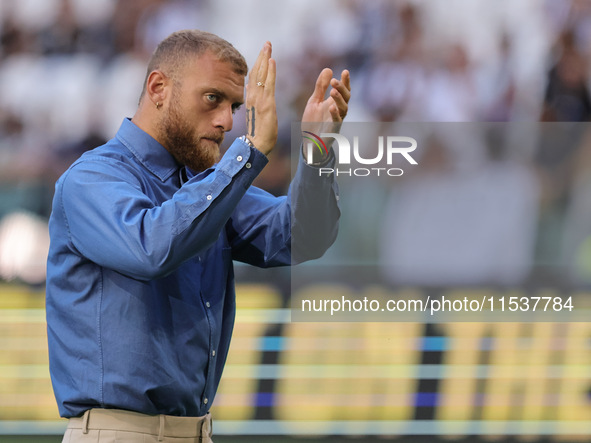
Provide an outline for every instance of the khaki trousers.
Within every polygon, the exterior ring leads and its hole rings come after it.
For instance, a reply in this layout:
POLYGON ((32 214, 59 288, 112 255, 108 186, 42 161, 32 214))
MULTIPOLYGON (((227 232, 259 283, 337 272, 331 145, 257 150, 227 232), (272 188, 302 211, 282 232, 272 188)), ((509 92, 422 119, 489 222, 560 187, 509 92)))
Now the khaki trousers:
POLYGON ((200 417, 179 417, 164 415, 152 416, 128 411, 112 409, 92 409, 86 411, 82 417, 70 419, 62 443, 131 443, 135 442, 150 443, 155 442, 176 443, 214 443, 211 439, 212 433, 212 422, 210 414, 200 417))

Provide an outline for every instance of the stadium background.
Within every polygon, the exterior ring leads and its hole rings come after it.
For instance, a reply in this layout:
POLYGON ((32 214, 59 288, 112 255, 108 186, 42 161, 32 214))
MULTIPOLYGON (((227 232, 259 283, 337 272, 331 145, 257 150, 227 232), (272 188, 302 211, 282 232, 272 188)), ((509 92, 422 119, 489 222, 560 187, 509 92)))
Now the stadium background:
MULTIPOLYGON (((48 377, 43 290, 48 218, 55 179, 80 153, 112 137, 123 117, 133 115, 150 53, 157 42, 174 30, 192 27, 212 31, 233 42, 251 64, 264 40, 272 41, 278 65, 278 110, 281 127, 279 144, 257 184, 277 194, 285 191, 290 175, 290 124, 297 121, 320 67, 351 69, 354 93, 348 119, 354 122, 556 122, 580 122, 560 127, 558 134, 586 133, 590 114, 591 7, 587 1, 496 0, 396 1, 323 0, 247 1, 219 0, 2 0, 0 10, 0 441, 58 441, 65 424, 59 420, 48 377)), ((214 409, 216 441, 275 441, 302 441, 395 439, 399 441, 587 441, 591 432, 591 326, 587 323, 291 323, 289 306, 292 291, 289 270, 257 270, 238 265, 238 315, 232 350, 214 409)), ((523 252, 517 274, 509 267, 495 277, 441 272, 405 273, 397 277, 406 289, 421 295, 439 285, 447 291, 491 291, 509 283, 516 293, 538 290, 575 293, 587 303, 591 272, 589 140, 582 136, 568 143, 547 143, 503 154, 505 161, 526 170, 534 191, 529 192, 524 236, 516 237, 515 248, 523 252)), ((362 199, 351 211, 375 216, 365 231, 379 231, 388 220, 387 201, 362 199)), ((377 244, 367 252, 363 234, 345 224, 342 237, 357 240, 357 251, 370 259, 379 256, 377 244)), ((451 153, 441 147, 421 160, 421 165, 437 169, 451 153)), ((490 226, 507 217, 510 205, 491 206, 490 226)), ((244 132, 243 115, 239 113, 228 141, 244 132)), ((513 195, 504 177, 487 185, 505 189, 507 199, 513 195)), ((506 255, 490 253, 490 263, 504 262, 506 255)), ((477 204, 463 208, 467 217, 479 211, 477 204)), ((344 185, 343 196, 354 195, 358 188, 344 185)), ((343 250, 336 248, 327 258, 334 261, 343 250)), ((297 291, 315 291, 313 284, 297 291)), ((341 281, 327 282, 338 290, 341 281)))

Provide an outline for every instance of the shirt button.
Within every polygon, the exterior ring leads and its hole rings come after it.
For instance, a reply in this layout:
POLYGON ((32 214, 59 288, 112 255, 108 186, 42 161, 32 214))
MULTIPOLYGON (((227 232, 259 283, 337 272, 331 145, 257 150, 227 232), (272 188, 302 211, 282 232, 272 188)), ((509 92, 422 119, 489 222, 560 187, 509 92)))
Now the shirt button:
POLYGON ((207 308, 210 308, 211 304, 210 306, 210 302, 206 302, 205 304, 207 308))
POLYGON ((216 353, 216 351, 214 350, 212 350, 212 356, 215 357, 216 353))
POLYGON ((207 195, 206 198, 208 200, 212 200, 212 195, 207 195))
POLYGON ((205 405, 208 403, 208 398, 205 398, 203 402, 205 405))
POLYGON ((247 162, 245 165, 246 168, 249 169, 251 168, 251 163, 247 162))
POLYGON ((239 157, 238 155, 236 159, 239 163, 240 162, 244 159, 243 158, 240 154, 239 157))

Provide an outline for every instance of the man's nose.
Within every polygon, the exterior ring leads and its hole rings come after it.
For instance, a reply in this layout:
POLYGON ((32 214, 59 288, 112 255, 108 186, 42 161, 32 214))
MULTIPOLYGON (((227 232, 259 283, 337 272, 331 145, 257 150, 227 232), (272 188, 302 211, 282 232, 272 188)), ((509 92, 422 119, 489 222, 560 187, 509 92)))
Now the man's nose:
POLYGON ((225 107, 220 109, 215 118, 214 126, 223 129, 224 132, 227 132, 231 130, 233 125, 233 119, 234 115, 231 107, 225 107))

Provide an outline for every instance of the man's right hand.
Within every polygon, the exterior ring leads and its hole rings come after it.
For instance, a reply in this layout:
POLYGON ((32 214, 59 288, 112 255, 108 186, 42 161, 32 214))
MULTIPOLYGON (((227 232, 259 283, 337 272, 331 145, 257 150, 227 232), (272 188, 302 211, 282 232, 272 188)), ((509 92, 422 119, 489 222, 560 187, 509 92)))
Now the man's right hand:
POLYGON ((257 59, 250 72, 246 90, 246 136, 259 151, 266 155, 270 153, 276 144, 278 133, 278 126, 276 110, 275 93, 276 67, 275 60, 271 58, 272 47, 270 42, 266 42, 261 50, 257 59))

